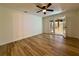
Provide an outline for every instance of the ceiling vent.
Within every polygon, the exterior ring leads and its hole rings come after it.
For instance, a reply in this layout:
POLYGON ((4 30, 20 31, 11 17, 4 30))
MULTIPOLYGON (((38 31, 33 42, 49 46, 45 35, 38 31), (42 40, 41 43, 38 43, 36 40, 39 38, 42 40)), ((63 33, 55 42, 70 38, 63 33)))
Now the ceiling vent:
POLYGON ((27 13, 27 11, 24 11, 24 13, 27 13))

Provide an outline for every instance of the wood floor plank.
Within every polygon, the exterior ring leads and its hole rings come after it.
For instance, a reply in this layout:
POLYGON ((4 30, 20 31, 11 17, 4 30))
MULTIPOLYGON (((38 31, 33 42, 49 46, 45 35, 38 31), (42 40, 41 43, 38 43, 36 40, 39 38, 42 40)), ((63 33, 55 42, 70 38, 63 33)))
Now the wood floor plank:
POLYGON ((63 36, 59 35, 44 34, 39 34, 41 35, 38 35, 27 38, 17 41, 7 44, 0 46, 0 56, 79 56, 79 39, 67 37, 68 38, 63 38, 63 36))

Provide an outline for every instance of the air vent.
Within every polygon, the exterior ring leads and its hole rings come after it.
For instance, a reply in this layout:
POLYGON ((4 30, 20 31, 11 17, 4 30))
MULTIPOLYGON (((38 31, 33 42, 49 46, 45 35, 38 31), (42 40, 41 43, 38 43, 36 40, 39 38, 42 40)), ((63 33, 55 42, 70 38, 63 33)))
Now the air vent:
POLYGON ((27 11, 24 11, 24 13, 27 13, 27 11))

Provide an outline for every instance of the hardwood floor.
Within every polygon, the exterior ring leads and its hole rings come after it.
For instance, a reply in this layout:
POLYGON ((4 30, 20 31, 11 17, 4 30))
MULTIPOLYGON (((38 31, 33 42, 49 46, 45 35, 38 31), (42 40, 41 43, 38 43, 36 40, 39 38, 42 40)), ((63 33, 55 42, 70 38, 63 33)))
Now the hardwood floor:
POLYGON ((0 47, 0 55, 3 56, 79 56, 79 39, 71 38, 65 38, 65 39, 61 36, 57 35, 53 36, 55 35, 43 34, 39 34, 41 35, 38 35, 31 37, 21 40, 11 43, 1 46, 0 47))

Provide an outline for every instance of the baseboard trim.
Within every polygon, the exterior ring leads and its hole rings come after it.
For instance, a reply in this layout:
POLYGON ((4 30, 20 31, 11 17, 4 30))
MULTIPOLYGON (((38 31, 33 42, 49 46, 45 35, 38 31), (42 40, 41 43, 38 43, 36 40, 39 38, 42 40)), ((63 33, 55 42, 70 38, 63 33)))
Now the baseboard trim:
POLYGON ((67 38, 78 39, 79 41, 79 38, 75 37, 66 36, 65 38, 67 38))
POLYGON ((42 33, 38 34, 37 34, 26 37, 28 36, 26 36, 19 38, 18 38, 14 40, 10 41, 0 44, 0 46, 2 46, 8 44, 21 40, 31 37, 42 34, 42 33))

